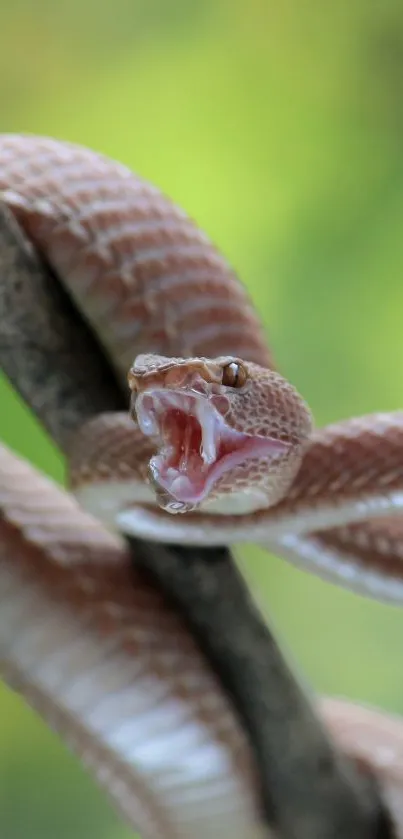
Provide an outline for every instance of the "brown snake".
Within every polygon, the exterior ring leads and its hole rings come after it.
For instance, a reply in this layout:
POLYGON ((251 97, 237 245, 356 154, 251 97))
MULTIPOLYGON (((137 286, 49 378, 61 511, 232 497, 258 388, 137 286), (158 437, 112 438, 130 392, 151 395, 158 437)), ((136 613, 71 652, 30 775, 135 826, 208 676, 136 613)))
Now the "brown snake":
MULTIPOLYGON (((366 417, 312 432, 309 410, 291 385, 274 371, 258 320, 243 288, 204 235, 160 193, 124 168, 92 152, 48 139, 0 136, 0 191, 33 245, 61 279, 100 338, 122 381, 130 370, 134 417, 112 413, 90 420, 71 443, 71 477, 75 493, 86 510, 122 532, 165 542, 214 545, 238 541, 258 541, 278 553, 376 598, 399 601, 402 597, 401 564, 403 541, 398 514, 402 504, 403 413, 366 417), (153 504, 156 490, 161 509, 153 504)), ((214 832, 245 838, 262 834, 245 743, 217 686, 187 634, 163 601, 141 581, 134 593, 128 586, 125 549, 118 536, 106 531, 72 501, 4 448, 1 453, 2 547, 0 630, 3 669, 8 679, 26 683, 27 696, 59 727, 70 726, 71 736, 80 739, 80 725, 101 742, 111 768, 100 778, 128 817, 147 836, 206 836, 214 832), (93 705, 103 674, 103 657, 88 629, 89 606, 106 629, 105 646, 112 645, 113 659, 108 658, 111 697, 93 705), (185 773, 187 748, 200 748, 200 776, 185 773), (55 640, 66 652, 57 685, 52 660, 55 640), (178 761, 169 767, 159 763, 164 736, 178 761), (80 690, 68 687, 69 666, 79 675, 80 690), (116 689, 119 696, 119 721, 112 727, 116 689), (94 664, 91 681, 85 676, 89 661, 94 664), (128 705, 122 723, 122 694, 128 705), (119 780, 113 790, 107 772, 119 780), (208 771, 202 745, 210 757, 208 771), (132 752, 125 755, 126 738, 132 752)), ((343 746, 376 766, 388 782, 399 775, 403 748, 399 723, 328 701, 323 710, 343 746)), ((90 762, 97 764, 96 750, 88 750, 90 762)))

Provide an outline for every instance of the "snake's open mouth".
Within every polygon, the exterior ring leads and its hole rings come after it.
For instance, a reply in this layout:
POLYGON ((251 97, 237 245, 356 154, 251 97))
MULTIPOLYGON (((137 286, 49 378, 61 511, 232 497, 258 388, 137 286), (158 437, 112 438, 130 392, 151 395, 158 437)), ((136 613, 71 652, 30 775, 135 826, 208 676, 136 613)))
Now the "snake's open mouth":
POLYGON ((163 389, 154 389, 137 395, 135 409, 139 426, 144 434, 157 437, 160 444, 159 453, 152 458, 149 465, 151 479, 158 493, 160 502, 169 512, 179 512, 192 509, 206 499, 213 485, 229 470, 253 458, 278 456, 288 449, 288 444, 272 438, 251 435, 239 432, 231 428, 207 396, 186 391, 163 389))

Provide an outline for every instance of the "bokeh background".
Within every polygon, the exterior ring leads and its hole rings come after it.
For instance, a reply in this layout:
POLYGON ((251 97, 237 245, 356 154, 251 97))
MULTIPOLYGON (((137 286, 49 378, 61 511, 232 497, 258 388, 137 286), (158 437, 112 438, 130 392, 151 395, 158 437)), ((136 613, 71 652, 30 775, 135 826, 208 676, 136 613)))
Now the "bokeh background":
MULTIPOLYGON (((342 0, 338 2, 239 0, 17 0, 0 6, 0 130, 49 134, 87 144, 123 161, 164 189, 206 229, 238 270, 261 312, 280 367, 306 397, 319 424, 360 413, 402 408, 403 352, 403 6, 399 0, 342 0)), ((240 560, 262 606, 302 675, 320 692, 341 695, 403 713, 402 665, 403 611, 368 602, 303 573, 251 546, 240 552, 240 560)), ((4 688, 0 694, 0 839, 123 839, 131 835, 64 747, 13 693, 4 688)), ((5 381, 0 382, 0 437, 58 480, 64 474, 59 455, 5 381)))

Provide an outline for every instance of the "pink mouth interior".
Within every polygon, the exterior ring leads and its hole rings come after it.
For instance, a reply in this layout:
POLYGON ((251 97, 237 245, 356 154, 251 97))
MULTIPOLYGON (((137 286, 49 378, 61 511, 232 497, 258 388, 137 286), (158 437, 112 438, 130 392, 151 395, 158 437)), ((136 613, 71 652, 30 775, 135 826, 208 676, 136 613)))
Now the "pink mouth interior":
POLYGON ((157 436, 160 442, 160 451, 150 461, 150 477, 158 490, 163 507, 172 512, 191 509, 207 497, 213 485, 231 468, 253 458, 278 456, 288 449, 288 444, 273 438, 248 435, 230 428, 205 395, 163 389, 144 392, 137 397, 135 407, 140 428, 146 435, 157 436))

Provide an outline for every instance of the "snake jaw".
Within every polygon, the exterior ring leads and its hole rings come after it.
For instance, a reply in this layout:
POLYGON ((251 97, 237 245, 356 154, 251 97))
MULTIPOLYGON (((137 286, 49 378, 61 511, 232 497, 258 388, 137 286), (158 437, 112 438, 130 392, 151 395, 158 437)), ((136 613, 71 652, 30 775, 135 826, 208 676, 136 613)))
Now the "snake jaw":
POLYGON ((155 388, 137 393, 133 403, 133 411, 142 432, 147 436, 155 437, 159 444, 159 451, 149 462, 149 479, 155 490, 159 505, 168 512, 175 513, 193 510, 206 500, 217 481, 230 469, 252 458, 260 457, 265 458, 283 455, 289 448, 289 444, 271 437, 265 437, 243 433, 230 427, 224 418, 229 405, 227 397, 207 390, 206 383, 198 381, 196 387, 180 389, 155 388))

